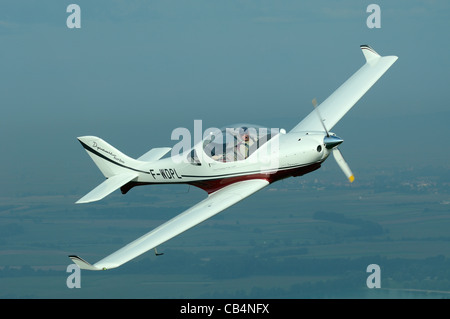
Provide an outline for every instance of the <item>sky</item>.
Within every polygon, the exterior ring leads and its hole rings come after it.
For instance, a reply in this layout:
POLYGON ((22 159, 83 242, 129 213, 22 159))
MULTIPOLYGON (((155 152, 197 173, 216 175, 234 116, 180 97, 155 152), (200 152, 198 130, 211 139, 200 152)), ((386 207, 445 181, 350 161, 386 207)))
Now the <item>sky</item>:
POLYGON ((311 99, 323 100, 365 63, 359 45, 369 43, 380 55, 395 55, 400 58, 333 130, 346 141, 341 148, 347 160, 357 172, 406 165, 421 167, 434 166, 448 168, 447 160, 450 154, 445 142, 448 135, 450 62, 448 58, 450 21, 448 17, 450 6, 449 1, 351 1, 238 0, 102 1, 16 1, 0 1, 0 96, 2 115, 0 119, 0 143, 2 150, 0 174, 2 197, 49 194, 82 196, 103 179, 76 139, 77 136, 94 135, 101 137, 131 157, 138 157, 154 147, 174 146, 170 133, 179 126, 193 130, 194 120, 202 120, 204 128, 244 122, 289 130, 312 110, 311 99), (73 2, 81 7, 81 28, 68 28, 66 8, 73 2), (381 10, 381 28, 368 28, 366 7, 372 3, 378 4, 381 10))
POLYGON ((448 115, 448 99, 449 61, 446 54, 449 44, 446 33, 449 28, 447 1, 378 1, 381 11, 381 28, 368 28, 366 8, 371 2, 349 1, 173 1, 78 1, 81 11, 81 29, 71 29, 66 25, 68 1, 2 1, 0 8, 1 65, 0 92, 3 114, 0 120, 1 143, 6 152, 1 170, 3 187, 15 192, 52 175, 61 192, 68 191, 63 181, 76 182, 77 171, 91 168, 76 140, 76 136, 93 135, 101 137, 129 155, 137 157, 153 147, 172 146, 171 131, 179 126, 192 130, 195 118, 203 121, 203 127, 222 127, 230 123, 247 122, 289 130, 312 110, 311 101, 315 96, 319 102, 327 97, 365 62, 358 45, 369 44, 382 55, 397 55, 400 59, 335 128, 335 132, 349 142, 342 147, 351 155, 356 166, 377 162, 384 154, 382 144, 391 154, 396 147, 404 147, 394 161, 413 159, 418 164, 427 160, 437 165, 449 154, 441 145, 440 138, 448 133, 445 121, 448 115), (358 145, 367 141, 358 131, 370 129, 370 138, 378 148, 377 152, 362 157, 358 145), (426 150, 417 159, 417 142, 426 150))
POLYGON ((342 146, 351 155, 355 166, 376 162, 383 155, 383 143, 390 152, 397 147, 406 148, 394 159, 401 162, 405 155, 419 162, 430 160, 434 165, 450 154, 441 147, 439 136, 447 134, 448 99, 449 61, 446 54, 449 44, 446 33, 449 28, 447 1, 378 1, 381 11, 381 28, 368 29, 366 8, 370 3, 355 1, 173 1, 78 1, 81 11, 81 29, 69 29, 66 24, 68 1, 2 1, 0 8, 1 65, 0 90, 3 114, 0 120, 1 145, 9 151, 2 158, 2 186, 10 194, 31 186, 35 192, 36 181, 52 179, 58 184, 58 191, 67 192, 66 179, 76 184, 77 171, 92 169, 76 140, 76 136, 93 135, 101 137, 131 156, 139 156, 153 147, 174 146, 170 133, 179 126, 192 130, 195 118, 203 121, 203 127, 221 127, 232 123, 247 122, 289 130, 312 110, 311 101, 315 96, 319 102, 327 97, 365 62, 358 45, 369 44, 382 55, 397 55, 399 60, 342 121, 334 130, 349 143, 342 146), (376 140, 377 152, 363 157, 357 146, 365 141, 358 132, 369 128, 370 139, 378 135, 382 140, 376 140), (427 151, 416 159, 417 139, 427 151))

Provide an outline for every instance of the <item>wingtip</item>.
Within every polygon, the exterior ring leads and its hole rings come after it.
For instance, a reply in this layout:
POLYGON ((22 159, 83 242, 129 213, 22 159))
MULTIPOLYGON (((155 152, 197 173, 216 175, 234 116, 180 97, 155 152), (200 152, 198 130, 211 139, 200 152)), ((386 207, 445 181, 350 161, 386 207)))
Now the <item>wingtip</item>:
POLYGON ((85 200, 83 196, 82 198, 81 198, 74 203, 77 204, 83 204, 88 203, 93 201, 88 200, 85 200))
POLYGON ((106 268, 99 268, 92 265, 80 257, 75 255, 71 255, 67 256, 81 269, 90 270, 96 270, 94 271, 102 270, 106 270, 106 268))
POLYGON ((382 57, 370 46, 366 44, 362 45, 360 45, 360 47, 364 56, 366 60, 366 62, 369 62, 377 58, 378 58, 382 57))

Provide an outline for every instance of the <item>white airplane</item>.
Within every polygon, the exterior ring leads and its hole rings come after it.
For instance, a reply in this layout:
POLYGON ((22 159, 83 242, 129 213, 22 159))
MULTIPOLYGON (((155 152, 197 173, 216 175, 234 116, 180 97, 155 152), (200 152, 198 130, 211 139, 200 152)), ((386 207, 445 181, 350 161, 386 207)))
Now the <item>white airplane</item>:
POLYGON ((313 100, 314 110, 292 129, 288 133, 284 130, 266 130, 258 126, 242 125, 231 126, 219 131, 212 131, 201 141, 188 150, 163 158, 172 148, 154 148, 137 159, 132 159, 98 137, 86 136, 78 138, 84 148, 107 179, 77 202, 82 203, 98 201, 119 188, 124 194, 137 185, 173 183, 194 185, 206 191, 208 195, 204 200, 96 263, 92 265, 76 255, 69 256, 81 269, 94 270, 103 270, 115 268, 152 249, 157 253, 156 247, 174 237, 213 216, 276 181, 293 176, 300 176, 318 169, 331 153, 350 182, 354 181, 354 176, 337 147, 343 140, 330 131, 338 122, 392 65, 399 58, 395 56, 381 56, 368 45, 362 45, 361 49, 366 61, 364 65, 323 102, 319 105, 313 100))

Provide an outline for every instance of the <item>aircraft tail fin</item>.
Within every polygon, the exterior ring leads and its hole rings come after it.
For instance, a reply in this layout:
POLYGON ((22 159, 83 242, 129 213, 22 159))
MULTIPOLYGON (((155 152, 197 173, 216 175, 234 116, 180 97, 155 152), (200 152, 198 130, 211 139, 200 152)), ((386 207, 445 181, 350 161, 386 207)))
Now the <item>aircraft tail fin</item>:
POLYGON ((134 159, 126 155, 102 139, 94 136, 77 137, 79 141, 100 170, 107 179, 75 203, 86 203, 96 201, 101 199, 108 195, 117 189, 136 179, 140 173, 148 174, 149 170, 145 168, 149 162, 157 161, 171 150, 171 148, 165 147, 152 149, 137 159, 134 159))
POLYGON ((118 150, 102 139, 94 136, 77 137, 80 142, 94 162, 106 178, 108 178, 119 174, 133 172, 139 172, 144 162, 133 159, 118 150))
POLYGON ((124 154, 100 138, 93 136, 84 136, 77 138, 100 170, 107 179, 75 203, 86 203, 100 200, 122 186, 135 179, 139 176, 139 173, 149 173, 142 168, 146 163, 145 161, 136 160, 124 154))

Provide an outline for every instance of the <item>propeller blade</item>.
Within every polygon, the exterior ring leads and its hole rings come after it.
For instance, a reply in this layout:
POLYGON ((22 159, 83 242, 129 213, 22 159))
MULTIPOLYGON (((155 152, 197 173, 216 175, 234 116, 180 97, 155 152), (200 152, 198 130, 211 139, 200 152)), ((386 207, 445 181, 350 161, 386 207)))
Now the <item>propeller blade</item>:
POLYGON ((332 149, 333 154, 336 161, 339 166, 351 183, 354 181, 354 176, 351 170, 346 162, 343 157, 337 146, 343 142, 343 139, 336 136, 330 136, 328 131, 322 118, 318 108, 317 107, 317 101, 315 97, 312 101, 312 103, 320 121, 326 133, 326 137, 324 139, 324 143, 327 149, 332 149))
POLYGON ((339 166, 351 183, 354 181, 354 176, 351 170, 346 162, 343 157, 341 153, 338 148, 334 148, 333 150, 333 154, 336 161, 339 166))
POLYGON ((330 136, 328 131, 322 118, 318 109, 317 108, 317 101, 315 97, 312 101, 312 103, 321 123, 323 127, 325 132, 326 132, 328 138, 330 136))

